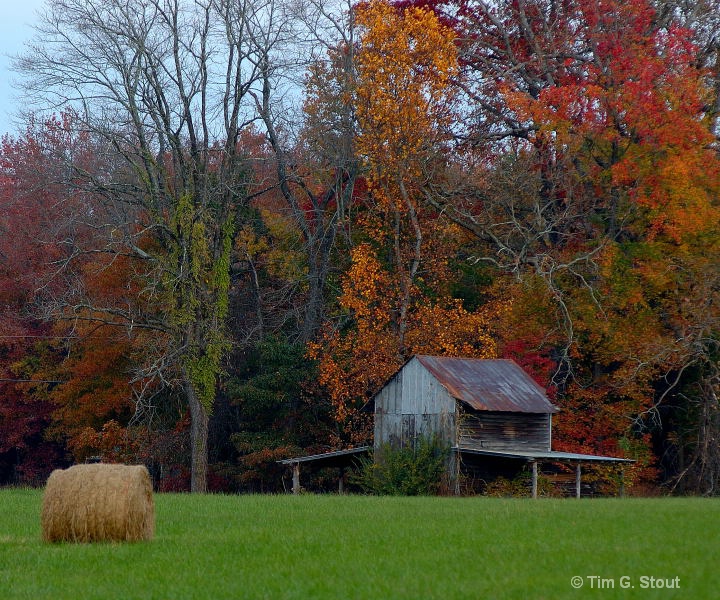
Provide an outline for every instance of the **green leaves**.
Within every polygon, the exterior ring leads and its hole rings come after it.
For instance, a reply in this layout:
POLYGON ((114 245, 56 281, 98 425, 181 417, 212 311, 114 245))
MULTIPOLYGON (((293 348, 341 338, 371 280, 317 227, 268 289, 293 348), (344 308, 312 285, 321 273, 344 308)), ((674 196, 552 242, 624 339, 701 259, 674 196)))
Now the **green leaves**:
POLYGON ((375 457, 361 458, 359 471, 352 477, 352 482, 358 484, 365 492, 377 495, 407 496, 432 495, 439 492, 443 483, 443 477, 446 473, 451 451, 449 445, 441 441, 435 434, 431 436, 419 436, 412 445, 396 448, 387 443, 375 450, 375 457))

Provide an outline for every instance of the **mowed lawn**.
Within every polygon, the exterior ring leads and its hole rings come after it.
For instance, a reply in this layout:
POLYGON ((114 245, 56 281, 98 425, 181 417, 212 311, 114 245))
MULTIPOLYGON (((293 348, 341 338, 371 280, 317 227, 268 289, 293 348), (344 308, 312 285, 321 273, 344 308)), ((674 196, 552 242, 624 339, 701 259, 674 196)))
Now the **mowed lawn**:
POLYGON ((354 496, 226 496, 156 495, 156 536, 153 541, 133 544, 46 544, 41 541, 39 519, 42 491, 0 489, 0 597, 4 599, 197 599, 296 598, 439 599, 546 598, 720 598, 720 500, 691 498, 549 500, 474 498, 385 498, 354 496), (651 589, 655 577, 671 583, 677 576, 680 589, 651 589), (572 577, 581 577, 582 588, 572 588, 572 577))

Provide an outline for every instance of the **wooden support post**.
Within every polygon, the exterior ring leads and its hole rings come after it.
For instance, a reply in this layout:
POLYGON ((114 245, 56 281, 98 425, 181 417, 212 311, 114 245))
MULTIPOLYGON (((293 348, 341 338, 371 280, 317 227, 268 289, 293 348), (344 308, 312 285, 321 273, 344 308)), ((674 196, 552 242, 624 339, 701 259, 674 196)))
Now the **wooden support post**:
POLYGON ((448 478, 449 476, 448 486, 454 495, 459 496, 460 494, 460 480, 461 456, 459 451, 452 451, 448 460, 448 478))
POLYGON ((532 464, 532 498, 535 499, 537 498, 538 488, 538 468, 537 461, 533 459, 532 464))
POLYGON ((344 493, 344 487, 345 473, 344 469, 341 469, 340 474, 340 476, 338 484, 338 491, 339 495, 343 495, 344 493))
POLYGON ((300 494, 300 466, 298 461, 293 464, 293 485, 292 489, 294 494, 300 494))
POLYGON ((580 499, 581 495, 581 464, 578 462, 576 466, 576 498, 580 499))
POLYGON ((622 463, 620 466, 620 483, 619 496, 624 498, 625 494, 625 476, 624 478, 625 467, 622 463))

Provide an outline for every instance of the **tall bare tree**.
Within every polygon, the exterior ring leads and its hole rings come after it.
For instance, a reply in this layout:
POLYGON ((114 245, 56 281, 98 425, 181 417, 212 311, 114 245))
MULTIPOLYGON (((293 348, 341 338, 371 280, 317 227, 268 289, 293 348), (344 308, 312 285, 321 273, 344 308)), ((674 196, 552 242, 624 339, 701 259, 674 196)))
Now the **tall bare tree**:
POLYGON ((272 0, 256 2, 237 0, 50 0, 35 40, 16 61, 16 68, 24 77, 26 96, 36 110, 75 109, 79 124, 115 159, 112 170, 90 174, 78 165, 68 164, 66 183, 91 194, 104 205, 106 244, 103 248, 78 247, 72 256, 99 251, 131 258, 142 281, 142 304, 109 307, 78 291, 56 303, 55 310, 67 319, 97 319, 126 328, 147 328, 158 332, 156 348, 151 360, 138 372, 137 381, 143 384, 158 380, 181 388, 191 417, 191 490, 202 493, 207 487, 207 453, 208 419, 213 407, 222 358, 230 344, 226 331, 230 254, 240 208, 246 205, 251 170, 238 135, 258 117, 254 97, 263 92, 263 78, 283 35, 272 0))
POLYGON ((331 260, 337 234, 347 224, 346 220, 359 168, 354 146, 355 124, 354 105, 352 100, 355 81, 354 51, 355 47, 352 7, 346 0, 299 0, 286 3, 287 23, 292 23, 292 41, 296 54, 263 66, 261 73, 263 84, 261 92, 255 97, 273 155, 277 186, 302 237, 307 268, 305 302, 300 331, 301 341, 308 342, 314 338, 323 322, 323 312, 326 302, 325 295, 331 260), (295 80, 294 90, 304 86, 304 100, 301 111, 295 112, 277 101, 284 82, 295 80))

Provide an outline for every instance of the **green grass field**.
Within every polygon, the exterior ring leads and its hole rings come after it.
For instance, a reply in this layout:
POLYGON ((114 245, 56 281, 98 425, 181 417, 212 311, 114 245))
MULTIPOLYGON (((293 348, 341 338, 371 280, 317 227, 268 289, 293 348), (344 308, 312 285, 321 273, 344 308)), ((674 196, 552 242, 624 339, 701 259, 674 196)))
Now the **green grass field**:
POLYGON ((223 496, 155 495, 157 526, 154 541, 132 544, 44 544, 40 539, 40 490, 0 490, 0 596, 4 599, 129 599, 364 598, 450 599, 519 598, 715 598, 720 596, 720 537, 720 499, 621 499, 548 500, 473 498, 386 498, 351 496, 223 496), (671 581, 678 576, 680 589, 652 589, 649 576, 671 581), (582 577, 583 588, 573 589, 571 577, 582 577))

